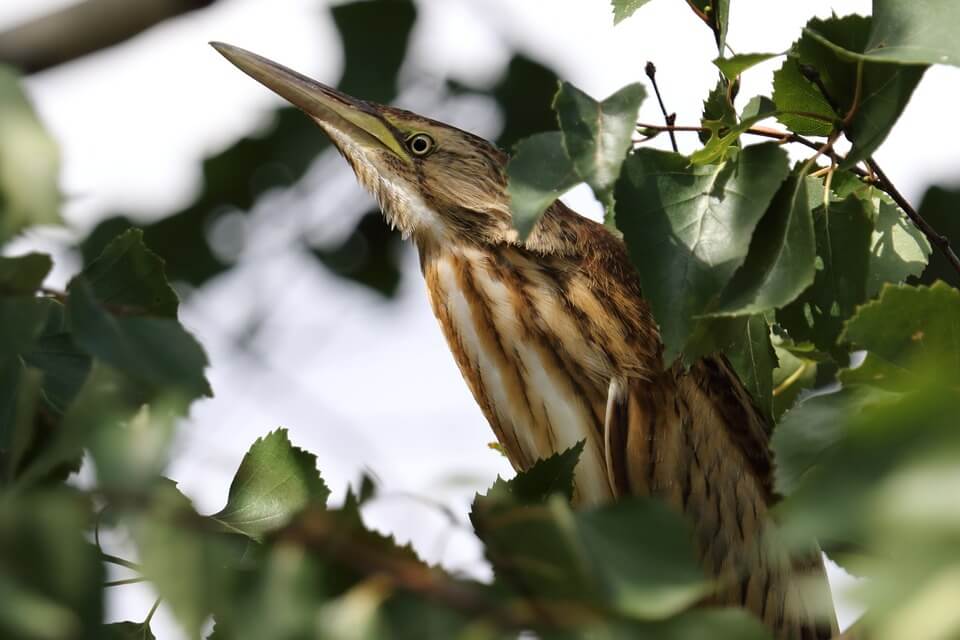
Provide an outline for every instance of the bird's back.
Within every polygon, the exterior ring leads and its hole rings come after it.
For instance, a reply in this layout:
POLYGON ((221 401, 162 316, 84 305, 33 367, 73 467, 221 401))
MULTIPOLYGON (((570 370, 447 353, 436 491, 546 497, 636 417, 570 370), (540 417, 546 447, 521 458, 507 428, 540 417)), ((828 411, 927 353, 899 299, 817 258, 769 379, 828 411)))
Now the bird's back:
POLYGON ((695 545, 705 569, 720 585, 707 604, 744 605, 774 629, 778 638, 830 638, 835 627, 831 614, 813 612, 812 599, 800 590, 809 585, 827 589, 819 553, 797 561, 771 542, 774 529, 769 510, 773 503, 771 456, 765 426, 738 378, 722 357, 705 358, 689 367, 662 368, 658 333, 622 244, 599 225, 584 219, 557 203, 525 246, 502 244, 420 245, 421 265, 435 313, 467 383, 514 467, 524 470, 540 458, 562 451, 582 440, 586 443, 575 477, 575 500, 581 504, 598 504, 626 495, 656 495, 687 515, 696 533, 695 545), (538 238, 549 238, 549 247, 538 238))

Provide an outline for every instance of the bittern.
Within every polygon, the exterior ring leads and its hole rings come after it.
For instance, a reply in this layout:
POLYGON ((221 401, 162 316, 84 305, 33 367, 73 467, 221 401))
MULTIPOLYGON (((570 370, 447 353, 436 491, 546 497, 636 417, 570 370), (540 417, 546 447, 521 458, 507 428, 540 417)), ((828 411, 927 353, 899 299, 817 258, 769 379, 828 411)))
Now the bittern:
POLYGON ((508 156, 486 140, 418 114, 354 98, 257 55, 224 43, 212 45, 237 67, 305 112, 331 138, 362 184, 376 199, 388 222, 416 245, 432 308, 468 386, 515 469, 524 470, 537 460, 586 441, 575 475, 575 501, 580 505, 600 504, 625 496, 659 496, 688 517, 695 532, 694 543, 704 568, 718 585, 706 604, 747 607, 781 638, 829 638, 837 629, 832 612, 823 612, 823 593, 829 593, 819 552, 796 558, 774 543, 772 462, 765 422, 732 368, 722 356, 707 357, 688 366, 663 366, 660 336, 623 243, 604 227, 575 213, 558 200, 547 210, 527 239, 521 241, 513 227, 505 171, 508 156))

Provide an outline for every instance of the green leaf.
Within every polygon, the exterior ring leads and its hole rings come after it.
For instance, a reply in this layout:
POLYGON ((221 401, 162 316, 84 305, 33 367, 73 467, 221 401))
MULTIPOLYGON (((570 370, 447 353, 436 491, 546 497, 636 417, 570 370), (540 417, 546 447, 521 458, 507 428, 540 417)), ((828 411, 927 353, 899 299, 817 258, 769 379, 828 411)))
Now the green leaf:
POLYGON ((146 511, 132 515, 129 519, 144 575, 150 579, 158 594, 171 609, 189 637, 198 639, 205 620, 228 596, 231 580, 227 567, 238 557, 237 548, 231 545, 232 537, 216 532, 214 522, 197 514, 189 500, 178 491, 171 482, 158 486, 148 504, 146 511))
POLYGON ((543 213, 565 192, 581 181, 563 146, 563 134, 559 132, 548 132, 534 135, 523 140, 518 144, 507 166, 508 186, 514 225, 521 239, 527 237, 543 213))
POLYGON ((600 201, 605 205, 609 217, 613 212, 613 189, 625 157, 631 146, 639 109, 646 93, 641 84, 627 85, 600 103, 568 82, 563 82, 554 100, 554 105, 563 137, 564 147, 580 178, 589 184, 600 201))
MULTIPOLYGON (((960 188, 951 189, 940 186, 931 186, 923 196, 918 212, 939 233, 946 237, 955 251, 960 251, 960 188)), ((920 277, 920 283, 931 284, 938 280, 942 280, 960 289, 960 276, 940 250, 935 250, 930 256, 928 265, 920 277)))
POLYGON ((720 70, 727 79, 733 81, 745 71, 756 65, 776 57, 783 54, 771 53, 749 53, 745 54, 737 54, 727 58, 719 57, 713 60, 713 64, 720 70))
POLYGON ((726 49, 726 40, 729 24, 729 12, 730 4, 729 0, 689 0, 688 3, 691 7, 696 7, 699 13, 705 15, 709 20, 709 26, 715 31, 715 39, 718 51, 723 54, 726 49))
POLYGON ((683 352, 684 360, 688 363, 705 356, 718 353, 725 355, 756 404, 769 420, 773 414, 772 396, 773 384, 773 371, 778 363, 769 333, 769 326, 762 314, 748 316, 711 318, 699 321, 683 352))
POLYGON ((99 640, 103 608, 103 588, 104 571, 96 549, 86 538, 91 516, 90 505, 71 493, 49 491, 3 496, 0 500, 0 573, 0 636, 10 638, 65 640, 70 639, 99 640))
POLYGON ((734 107, 731 94, 736 86, 721 78, 710 92, 704 102, 701 120, 701 125, 709 129, 709 133, 703 131, 698 134, 701 142, 705 144, 712 136, 718 136, 725 130, 736 126, 738 122, 738 116, 734 107))
MULTIPOLYGON (((852 15, 828 20, 812 19, 804 29, 804 34, 794 47, 791 53, 800 63, 812 66, 818 73, 829 95, 837 104, 836 116, 845 117, 856 104, 856 110, 846 132, 853 145, 840 168, 848 168, 872 154, 882 143, 902 112, 925 70, 922 66, 903 67, 852 59, 848 52, 862 53, 865 49, 871 28, 871 18, 852 15), (858 65, 862 65, 862 73, 858 73, 858 65), (858 75, 861 86, 858 93, 858 75)), ((778 109, 788 109, 785 105, 778 103, 778 109)))
POLYGON ((42 376, 39 372, 25 367, 18 361, 11 359, 0 364, 0 483, 10 485, 17 479, 27 453, 37 436, 35 418, 41 390, 42 376))
POLYGON ((773 104, 769 99, 762 96, 756 96, 746 106, 739 122, 721 135, 717 130, 713 130, 705 146, 691 155, 689 160, 693 164, 708 164, 722 162, 725 158, 731 146, 737 143, 741 135, 757 123, 775 115, 775 109, 773 104))
POLYGON ((788 172, 785 152, 774 143, 746 147, 737 157, 722 164, 689 166, 684 156, 645 148, 629 157, 617 189, 618 221, 633 262, 638 270, 645 295, 659 324, 665 347, 664 359, 668 364, 681 352, 693 329, 696 316, 709 312, 711 304, 746 258, 750 239, 757 224, 767 209, 788 172))
POLYGON ((41 224, 61 224, 59 210, 61 198, 58 187, 60 160, 57 145, 38 119, 21 87, 18 76, 7 67, 0 65, 0 246, 26 226, 41 224))
POLYGON ((0 295, 15 294, 23 295, 32 293, 39 289, 42 283, 52 268, 52 262, 48 254, 30 253, 22 256, 12 257, 0 257, 0 295))
POLYGON ((873 228, 866 204, 854 195, 839 202, 832 202, 828 208, 818 207, 814 212, 814 224, 820 267, 815 276, 813 284, 793 302, 777 311, 777 319, 796 342, 809 342, 822 351, 834 353, 844 322, 866 298, 870 256, 869 252, 873 228))
POLYGON ((477 495, 474 501, 473 510, 483 507, 484 500, 491 504, 505 502, 516 504, 536 504, 545 502, 551 496, 557 494, 564 496, 568 501, 573 499, 575 469, 583 450, 585 442, 581 440, 573 447, 544 459, 537 460, 531 468, 517 473, 515 477, 509 480, 498 479, 485 496, 477 495))
POLYGON ((870 389, 845 389, 838 392, 814 396, 806 399, 784 415, 773 434, 771 444, 777 463, 775 467, 775 487, 778 493, 788 496, 794 492, 807 474, 823 460, 825 453, 843 437, 845 423, 854 415, 862 411, 865 406, 888 399, 889 395, 870 389))
POLYGON ((203 371, 208 363, 202 347, 177 321, 169 318, 116 316, 109 313, 96 300, 94 290, 84 277, 72 280, 68 290, 70 295, 67 307, 74 339, 79 346, 91 355, 124 372, 152 393, 179 392, 189 399, 212 394, 203 371))
POLYGON ((814 85, 806 79, 800 69, 800 61, 794 57, 788 57, 780 68, 774 73, 773 84, 773 99, 778 111, 777 119, 790 130, 800 135, 819 136, 826 136, 830 134, 838 117, 828 102, 814 85), (814 114, 812 116, 801 114, 814 114))
POLYGON ((960 381, 960 291, 940 282, 928 287, 918 287, 885 285, 878 298, 860 307, 854 316, 847 321, 841 339, 867 350, 871 356, 881 359, 890 366, 902 369, 929 368, 940 372, 952 381, 960 381))
POLYGON ((221 511, 211 517, 225 526, 228 531, 241 533, 254 539, 261 539, 264 534, 284 526, 294 514, 311 503, 325 505, 330 492, 317 470, 315 456, 292 445, 285 429, 278 429, 255 442, 244 457, 231 484, 226 505, 221 511))
POLYGON ((957 41, 954 26, 960 19, 960 7, 951 0, 917 0, 910 2, 894 0, 873 0, 872 24, 867 42, 859 48, 841 43, 834 44, 828 37, 824 42, 849 58, 873 62, 883 62, 907 65, 921 65, 944 64, 960 66, 960 45, 957 41))
POLYGON ((608 602, 621 612, 642 619, 658 619, 682 610, 703 596, 708 589, 703 571, 695 560, 690 544, 693 534, 687 522, 664 504, 653 500, 628 500, 577 515, 576 526, 583 551, 605 582, 610 598, 608 602))
POLYGON ((801 175, 792 175, 782 186, 754 232, 746 259, 722 293, 715 315, 741 315, 759 313, 784 306, 794 300, 814 281, 815 273, 816 251, 811 204, 808 195, 807 178, 801 175))
POLYGON ((178 303, 178 298, 164 276, 164 261, 143 244, 143 231, 131 228, 120 235, 106 246, 98 258, 87 265, 79 276, 87 282, 95 299, 126 314, 158 316, 176 318, 178 303))
POLYGON ((43 401, 47 409, 57 416, 62 415, 84 383, 91 367, 91 358, 76 346, 70 334, 66 319, 64 305, 49 299, 47 303, 48 312, 47 321, 41 333, 28 350, 22 352, 21 356, 27 365, 43 372, 43 401))
POLYGON ((902 210, 882 195, 874 201, 877 209, 871 241, 870 260, 867 287, 867 297, 874 297, 885 283, 899 283, 911 276, 919 276, 927 265, 931 250, 929 243, 923 234, 905 215, 902 210))
POLYGON ((103 636, 104 640, 156 640, 148 624, 125 621, 103 625, 103 636))
POLYGON ((614 25, 618 24, 629 17, 641 7, 651 0, 612 0, 613 11, 614 15, 614 25))
POLYGON ((773 418, 777 423, 785 412, 793 408, 804 392, 811 390, 816 386, 818 369, 820 362, 809 350, 802 350, 777 335, 772 340, 778 365, 773 372, 773 418))

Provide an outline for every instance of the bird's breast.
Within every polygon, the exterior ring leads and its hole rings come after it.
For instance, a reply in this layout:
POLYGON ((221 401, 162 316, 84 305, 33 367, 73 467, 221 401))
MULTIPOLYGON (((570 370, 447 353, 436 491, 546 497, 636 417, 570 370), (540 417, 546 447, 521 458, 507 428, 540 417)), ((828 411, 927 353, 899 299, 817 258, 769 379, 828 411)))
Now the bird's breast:
POLYGON ((577 500, 587 503, 604 502, 612 497, 603 462, 603 421, 606 397, 603 369, 605 358, 602 349, 592 343, 572 311, 566 308, 557 282, 542 266, 519 255, 506 256, 479 249, 467 247, 422 255, 422 265, 432 306, 460 370, 479 405, 515 468, 526 469, 537 460, 586 441, 576 477, 577 500))

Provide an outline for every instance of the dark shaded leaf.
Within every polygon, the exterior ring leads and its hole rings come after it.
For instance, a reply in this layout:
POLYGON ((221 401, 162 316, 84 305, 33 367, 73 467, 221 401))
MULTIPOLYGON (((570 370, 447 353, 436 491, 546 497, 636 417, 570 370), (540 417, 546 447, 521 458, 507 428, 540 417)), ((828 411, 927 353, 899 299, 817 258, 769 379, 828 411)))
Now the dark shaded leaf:
POLYGON ((869 267, 869 251, 873 226, 865 203, 854 195, 842 201, 831 203, 829 209, 818 207, 814 212, 814 223, 817 245, 817 252, 821 265, 816 274, 813 284, 792 303, 777 311, 777 319, 796 342, 809 342, 824 352, 834 352, 845 320, 853 314, 857 305, 865 302, 869 267))
MULTIPOLYGON (((946 237, 955 251, 960 251, 960 188, 952 189, 941 186, 932 186, 924 195, 917 212, 940 233, 946 237)), ((929 263, 919 279, 922 284, 931 284, 937 280, 942 280, 960 289, 960 275, 939 250, 934 250, 930 256, 929 263)))
POLYGON ((309 504, 325 505, 330 492, 316 468, 316 459, 314 455, 292 445, 285 429, 279 429, 255 441, 244 457, 231 483, 226 507, 210 517, 224 525, 228 531, 241 533, 254 539, 260 539, 263 535, 284 525, 299 511, 309 504))
POLYGON ((805 176, 793 174, 782 186, 754 232, 746 259, 724 290, 714 314, 721 315, 736 315, 757 313, 781 307, 793 301, 813 282, 815 274, 816 251, 812 212, 805 176))
POLYGON ((113 316, 95 300, 94 293, 84 277, 80 277, 70 283, 67 309, 75 342, 86 352, 125 373, 151 393, 167 392, 180 393, 189 399, 212 394, 204 372, 209 363, 201 346, 177 321, 169 318, 113 316))
POLYGON ((507 166, 508 186, 514 225, 521 239, 525 239, 547 208, 568 190, 581 181, 563 146, 563 135, 559 132, 548 132, 534 135, 521 141, 517 146, 507 166))
POLYGON ((156 640, 154 635, 148 624, 127 621, 115 623, 107 624, 103 627, 103 636, 104 640, 156 640))
POLYGON ((124 232, 108 244, 100 255, 86 266, 80 275, 88 284, 95 299, 111 308, 122 309, 122 313, 176 318, 178 305, 177 296, 166 280, 163 260, 144 245, 142 230, 131 229, 124 232))
POLYGON ((37 492, 18 496, 6 495, 0 501, 0 581, 0 633, 4 638, 30 640, 41 638, 55 640, 99 640, 103 610, 103 589, 104 572, 95 548, 85 537, 91 516, 89 504, 68 492, 37 492))
POLYGON ((746 147, 737 157, 719 165, 689 166, 686 158, 680 155, 644 148, 628 158, 617 189, 618 221, 633 262, 639 272, 645 295, 660 326, 665 348, 665 362, 670 363, 681 352, 693 329, 696 316, 709 312, 711 304, 746 258, 750 237, 789 171, 785 154, 775 143, 746 147))
POLYGON ((763 315, 758 314, 750 316, 709 318, 699 321, 683 352, 685 361, 690 362, 705 356, 718 353, 725 355, 756 404, 769 420, 773 414, 772 396, 773 384, 773 371, 777 365, 777 358, 771 340, 767 323, 763 315))
POLYGON ((52 262, 48 254, 30 253, 25 255, 13 257, 0 257, 0 295, 19 294, 30 294, 39 289, 52 267, 52 262))

